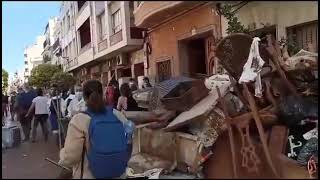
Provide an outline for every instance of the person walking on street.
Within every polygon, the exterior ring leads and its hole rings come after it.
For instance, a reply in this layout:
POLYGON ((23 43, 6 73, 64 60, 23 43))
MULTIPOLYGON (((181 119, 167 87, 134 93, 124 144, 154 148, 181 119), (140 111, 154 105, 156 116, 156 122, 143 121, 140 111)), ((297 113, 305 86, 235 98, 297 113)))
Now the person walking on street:
POLYGON ((23 88, 23 90, 24 92, 19 93, 16 99, 15 107, 17 114, 18 120, 21 124, 25 137, 24 141, 28 141, 30 137, 31 125, 33 116, 33 112, 31 112, 30 111, 29 116, 26 116, 34 98, 35 98, 35 95, 33 91, 30 91, 30 88, 28 84, 25 84, 23 88))
POLYGON ((16 99, 17 94, 15 93, 17 92, 13 91, 10 97, 10 108, 11 120, 14 121, 15 111, 14 106, 16 99))
POLYGON ((139 108, 137 103, 133 97, 129 86, 128 83, 123 83, 120 88, 120 91, 121 95, 118 100, 117 108, 120 112, 122 110, 129 111, 139 111, 139 108))
POLYGON ((3 117, 7 117, 8 115, 8 106, 7 108, 8 104, 8 96, 3 94, 2 95, 2 115, 3 117))
POLYGON ((65 100, 66 104, 65 111, 65 115, 66 117, 69 113, 68 112, 68 108, 71 102, 75 97, 75 92, 74 88, 70 88, 68 92, 68 96, 65 100))
POLYGON ((50 113, 50 117, 49 115, 51 125, 51 129, 54 134, 58 134, 58 115, 59 113, 57 112, 60 112, 60 117, 63 117, 64 115, 64 111, 63 111, 65 108, 65 102, 61 96, 59 96, 58 90, 55 88, 53 88, 52 93, 52 98, 48 101, 48 105, 50 113))
POLYGON ((127 146, 125 132, 122 122, 123 116, 119 115, 119 111, 115 110, 110 107, 105 107, 103 96, 102 84, 96 80, 89 80, 83 84, 83 96, 87 106, 87 110, 73 116, 69 123, 67 134, 64 146, 60 153, 60 164, 66 167, 71 167, 73 171, 73 179, 83 178, 85 179, 104 178, 118 178, 125 174, 125 168, 130 157, 127 146), (111 168, 107 166, 113 166, 111 168))
POLYGON ((49 112, 47 106, 47 104, 49 100, 46 96, 43 95, 43 92, 41 88, 37 89, 37 97, 33 99, 32 104, 28 111, 28 113, 24 116, 26 117, 30 116, 33 111, 35 111, 35 115, 32 132, 32 142, 35 142, 37 133, 37 128, 39 123, 40 123, 44 137, 45 141, 49 140, 48 139, 48 130, 47 121, 49 112))
POLYGON ((81 111, 85 111, 86 109, 85 100, 84 102, 83 97, 82 88, 80 86, 76 86, 75 89, 75 98, 73 98, 67 108, 68 110, 67 118, 72 118, 75 114, 81 111))

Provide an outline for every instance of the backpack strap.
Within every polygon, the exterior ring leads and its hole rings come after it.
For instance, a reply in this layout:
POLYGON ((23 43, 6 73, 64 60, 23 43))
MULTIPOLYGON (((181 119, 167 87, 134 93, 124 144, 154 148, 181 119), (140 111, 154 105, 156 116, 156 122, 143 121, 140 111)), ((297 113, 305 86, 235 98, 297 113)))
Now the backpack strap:
MULTIPOLYGON (((84 140, 82 152, 81 158, 82 156, 81 163, 81 170, 80 179, 83 179, 84 163, 85 153, 85 147, 86 139, 84 136, 84 140)), ((90 113, 87 111, 81 111, 80 113, 86 114, 87 115, 91 117, 90 113)))
POLYGON ((81 172, 80 179, 83 179, 84 163, 85 151, 85 137, 84 140, 82 152, 81 167, 81 172))

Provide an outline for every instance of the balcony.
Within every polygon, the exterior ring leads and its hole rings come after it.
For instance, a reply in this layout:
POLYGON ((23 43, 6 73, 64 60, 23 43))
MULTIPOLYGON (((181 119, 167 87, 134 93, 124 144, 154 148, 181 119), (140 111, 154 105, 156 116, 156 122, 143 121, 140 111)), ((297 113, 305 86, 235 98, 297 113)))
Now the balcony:
POLYGON ((98 50, 99 52, 107 48, 108 46, 107 39, 104 40, 100 42, 99 42, 98 46, 98 50))
POLYGON ((157 24, 161 23, 161 22, 182 12, 193 8, 198 5, 205 3, 205 1, 153 1, 149 1, 151 2, 146 1, 136 8, 134 12, 135 20, 135 25, 142 28, 148 28, 152 27, 157 24))
POLYGON ((110 36, 110 44, 111 46, 117 43, 122 41, 123 39, 122 34, 122 30, 121 30, 116 33, 110 36))
POLYGON ((60 45, 59 37, 54 43, 52 47, 53 50, 56 50, 60 45))
POLYGON ((43 48, 45 49, 48 44, 47 40, 45 40, 43 44, 43 48))
POLYGON ((71 60, 70 60, 65 63, 64 66, 66 71, 68 71, 73 67, 78 65, 78 59, 76 58, 71 60))

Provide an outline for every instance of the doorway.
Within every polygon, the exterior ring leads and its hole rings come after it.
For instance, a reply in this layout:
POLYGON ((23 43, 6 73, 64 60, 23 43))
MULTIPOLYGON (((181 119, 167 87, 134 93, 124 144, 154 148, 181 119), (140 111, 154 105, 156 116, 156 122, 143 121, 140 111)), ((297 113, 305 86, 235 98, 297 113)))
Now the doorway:
POLYGON ((200 36, 198 37, 193 37, 188 39, 182 40, 178 42, 179 51, 179 55, 182 72, 183 75, 188 76, 194 78, 199 78, 208 74, 207 62, 206 51, 206 38, 209 36, 200 36))
POLYGON ((137 63, 139 64, 134 64, 134 76, 136 80, 139 76, 144 76, 144 63, 137 63))
POLYGON ((118 69, 118 79, 122 77, 131 77, 131 68, 124 68, 126 69, 122 68, 124 69, 118 69))

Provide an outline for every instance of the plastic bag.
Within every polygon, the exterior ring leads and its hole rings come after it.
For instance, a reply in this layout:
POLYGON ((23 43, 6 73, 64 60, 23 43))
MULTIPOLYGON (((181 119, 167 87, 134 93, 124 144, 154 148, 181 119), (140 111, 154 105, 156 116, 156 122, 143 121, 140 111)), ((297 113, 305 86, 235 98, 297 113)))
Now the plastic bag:
POLYGON ((313 119, 318 119, 318 102, 312 98, 306 97, 286 96, 288 97, 283 98, 281 102, 279 104, 279 120, 281 121, 288 126, 298 125, 301 121, 308 118, 313 119))

